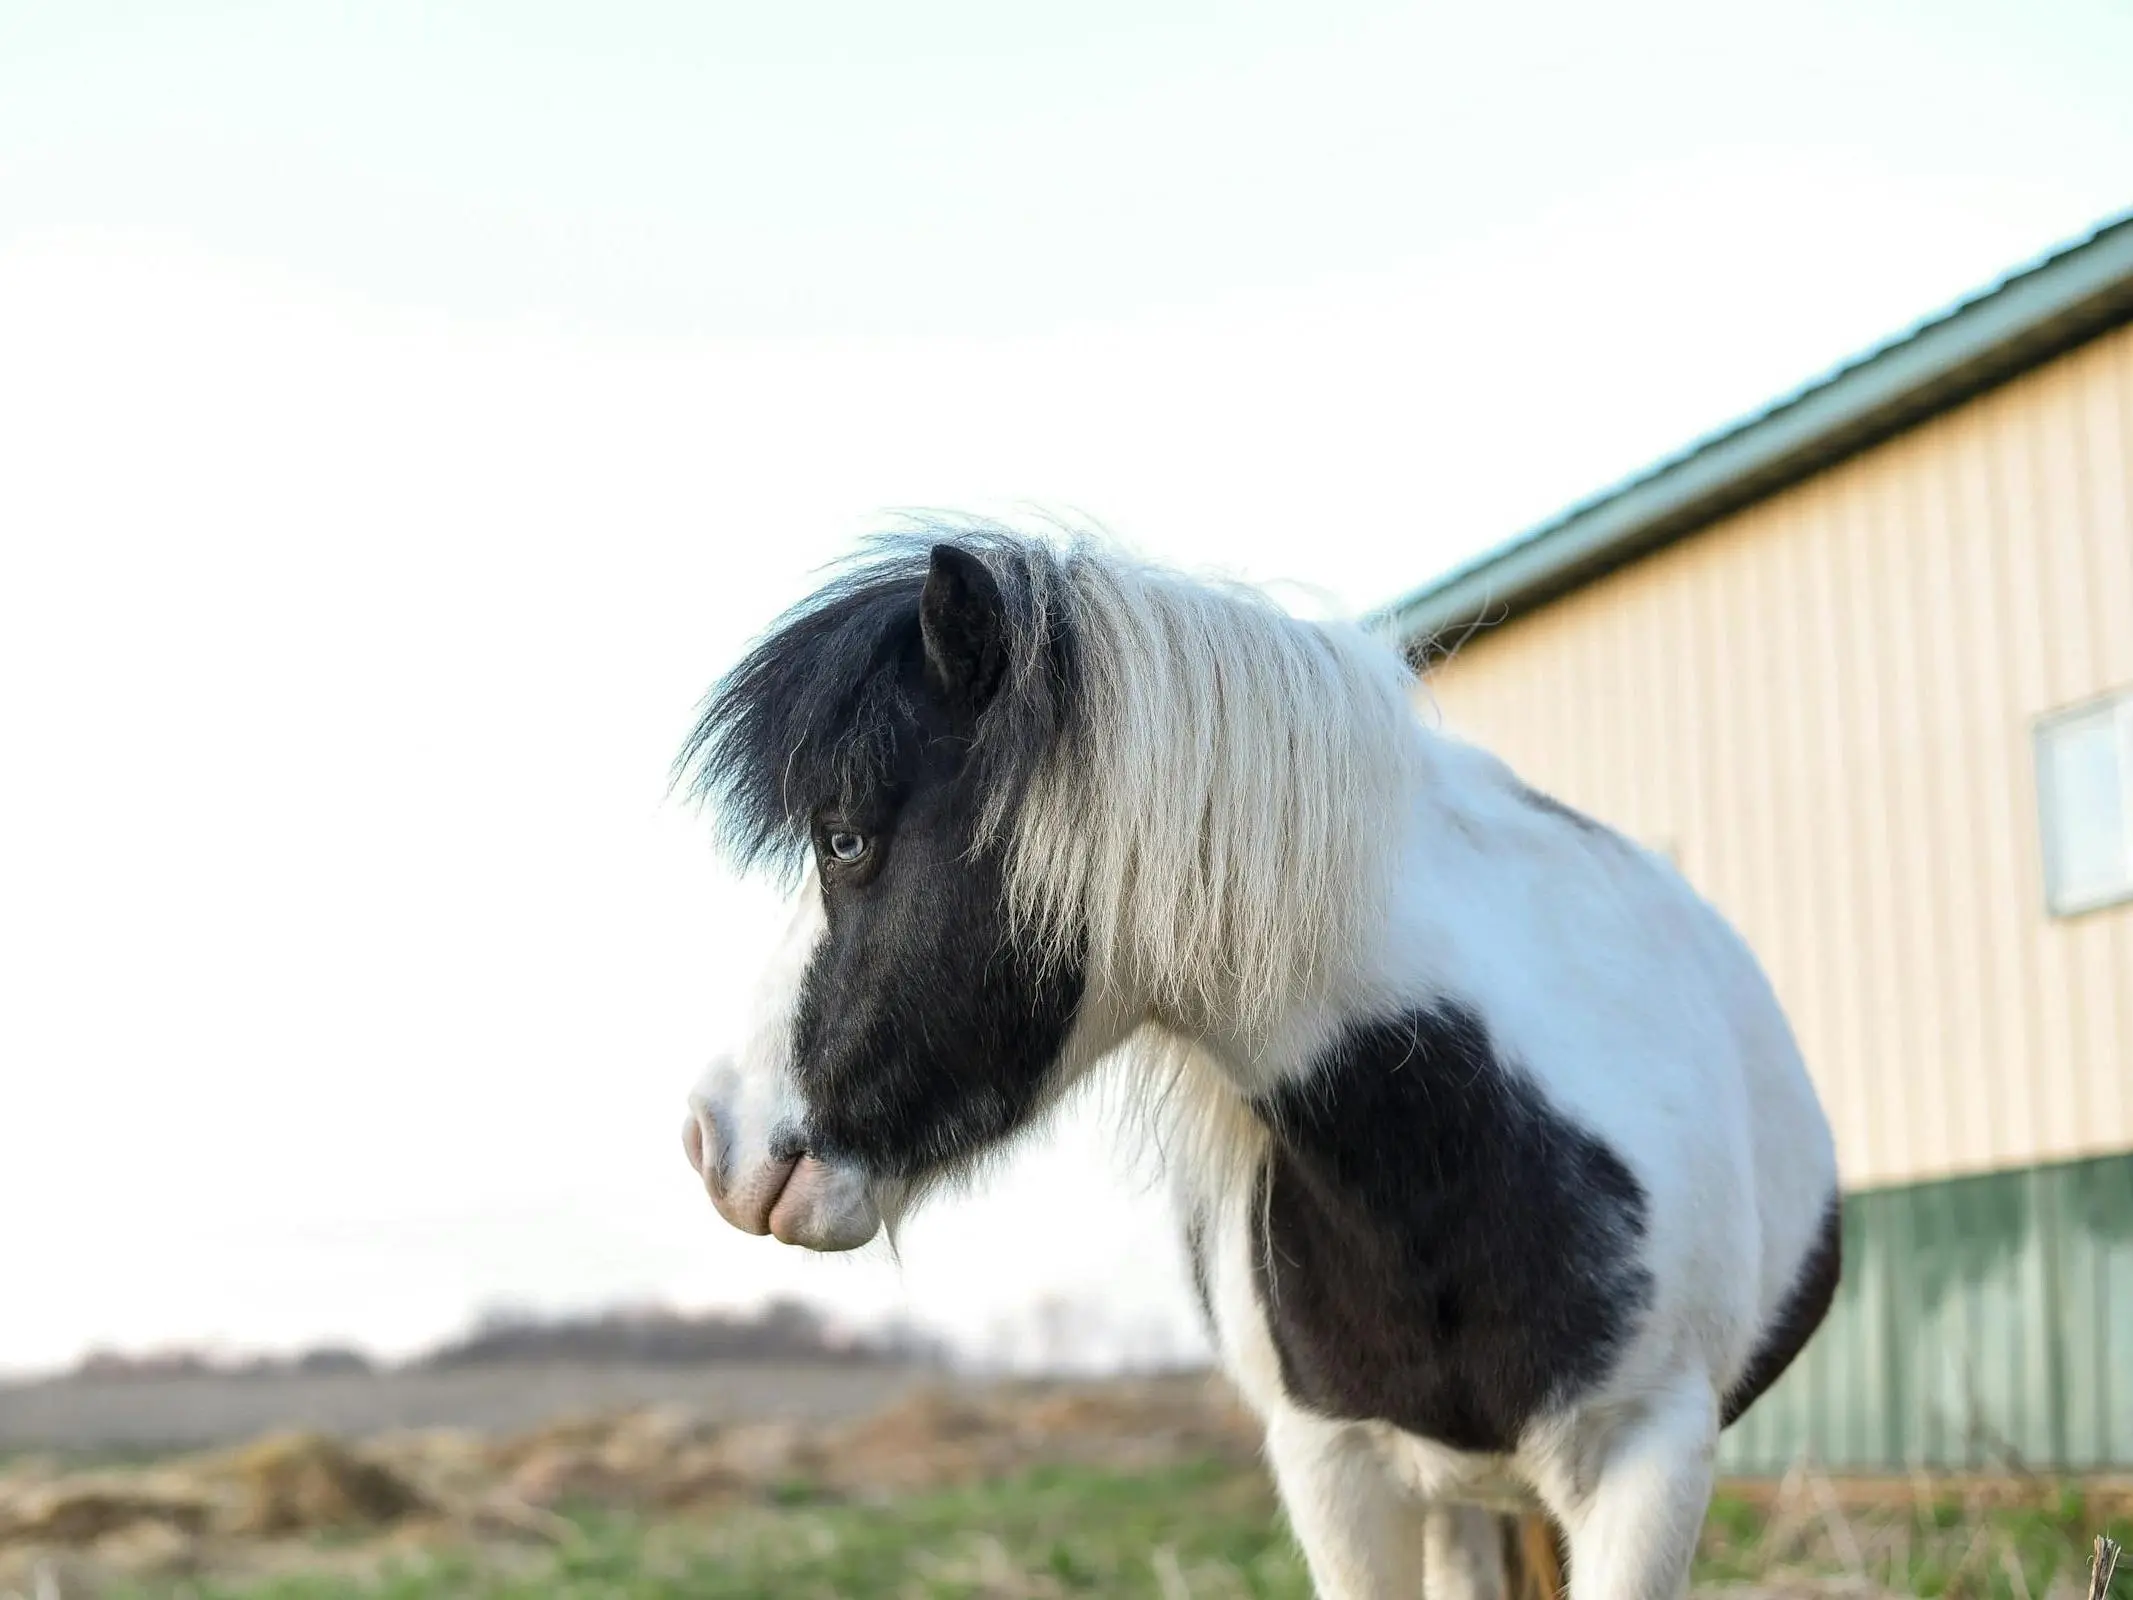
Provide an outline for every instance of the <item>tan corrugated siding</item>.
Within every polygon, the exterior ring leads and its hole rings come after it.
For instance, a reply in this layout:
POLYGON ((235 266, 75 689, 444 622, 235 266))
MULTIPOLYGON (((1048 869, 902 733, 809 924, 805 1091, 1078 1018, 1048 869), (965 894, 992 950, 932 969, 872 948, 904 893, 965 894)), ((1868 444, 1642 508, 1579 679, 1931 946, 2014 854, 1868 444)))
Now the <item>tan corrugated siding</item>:
POLYGON ((1836 1124, 1848 1180, 1864 1187, 2133 1148, 2133 906, 2056 920, 2044 913, 2030 732, 2038 715, 2133 683, 2133 328, 2121 329, 1530 615, 1476 634, 1430 684, 1448 726, 1498 750, 1531 780, 1674 855, 1757 947, 1787 1005, 1836 1124))

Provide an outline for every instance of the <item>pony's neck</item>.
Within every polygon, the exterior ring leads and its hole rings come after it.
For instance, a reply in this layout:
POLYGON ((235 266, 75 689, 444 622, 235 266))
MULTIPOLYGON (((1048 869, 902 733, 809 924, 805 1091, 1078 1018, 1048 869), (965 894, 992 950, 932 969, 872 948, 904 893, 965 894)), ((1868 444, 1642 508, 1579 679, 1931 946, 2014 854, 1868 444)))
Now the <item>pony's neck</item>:
POLYGON ((1244 1024, 1232 1017, 1170 1017, 1150 1012, 1150 1026, 1174 1048, 1191 1054, 1199 1071, 1211 1074, 1243 1101, 1259 1098, 1303 1071, 1334 1034, 1347 1008, 1329 1005, 1295 1009, 1244 1024))

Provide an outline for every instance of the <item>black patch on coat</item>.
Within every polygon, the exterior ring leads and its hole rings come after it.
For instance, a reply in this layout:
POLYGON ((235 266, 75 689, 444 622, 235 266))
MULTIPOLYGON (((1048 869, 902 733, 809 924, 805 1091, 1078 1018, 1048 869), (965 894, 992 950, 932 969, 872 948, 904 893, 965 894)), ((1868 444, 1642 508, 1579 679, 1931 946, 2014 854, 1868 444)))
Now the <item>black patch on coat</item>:
POLYGON ((1287 1391, 1303 1406, 1334 1417, 1379 1420, 1461 1450, 1499 1452, 1513 1448, 1527 1421, 1604 1380, 1651 1298, 1651 1277, 1639 1258, 1648 1202, 1642 1186, 1610 1148, 1556 1112, 1517 1066, 1498 1060, 1481 1019, 1454 1003, 1348 1028, 1306 1080, 1256 1103, 1274 1138, 1255 1220, 1258 1281, 1287 1391))
POLYGON ((697 793, 720 803, 731 850, 742 863, 811 851, 829 927, 804 976, 792 1026, 794 1072, 806 1109, 806 1126, 787 1131, 788 1146, 854 1162, 874 1177, 925 1178, 977 1156, 1022 1126, 1039 1103, 1082 1000, 1085 962, 1044 958, 1010 928, 1001 842, 980 835, 987 807, 1011 806, 1067 725, 1077 686, 1071 625, 1061 606, 1059 556, 1034 543, 967 529, 948 541, 886 541, 874 557, 788 614, 716 689, 682 757, 697 793), (859 860, 838 861, 830 842, 844 834, 865 840, 859 860))
POLYGON ((1841 1277, 1842 1241, 1841 1197, 1833 1194, 1823 1214, 1820 1230, 1797 1271, 1793 1285, 1760 1340, 1747 1368, 1725 1397, 1720 1427, 1730 1426, 1784 1373, 1825 1319, 1841 1277))

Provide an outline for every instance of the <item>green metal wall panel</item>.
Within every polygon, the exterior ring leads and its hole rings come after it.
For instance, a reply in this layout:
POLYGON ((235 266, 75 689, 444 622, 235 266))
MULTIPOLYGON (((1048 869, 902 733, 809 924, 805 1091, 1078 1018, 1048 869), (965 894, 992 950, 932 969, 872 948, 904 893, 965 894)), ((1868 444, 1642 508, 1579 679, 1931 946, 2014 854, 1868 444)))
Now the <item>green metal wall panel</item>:
POLYGON ((1721 1441, 1720 1470, 1735 1475, 1779 1474, 1803 1455, 1832 1470, 2133 1469, 2133 1153, 2083 1161, 1851 1194, 1846 1200, 1844 1277, 1829 1319, 1790 1371, 1721 1441))

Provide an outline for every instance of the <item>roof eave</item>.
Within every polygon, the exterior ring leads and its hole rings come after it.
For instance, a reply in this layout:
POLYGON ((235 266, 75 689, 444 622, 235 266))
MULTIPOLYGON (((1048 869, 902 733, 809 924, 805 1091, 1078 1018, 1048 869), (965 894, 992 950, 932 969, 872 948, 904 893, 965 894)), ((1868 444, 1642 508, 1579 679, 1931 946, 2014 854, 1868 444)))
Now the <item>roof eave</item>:
POLYGON ((1412 652, 1427 652, 1438 641, 1537 607, 2011 378, 2133 318, 2133 215, 2101 227, 2081 241, 1738 425, 1483 555, 1388 607, 1379 616, 1412 652))

